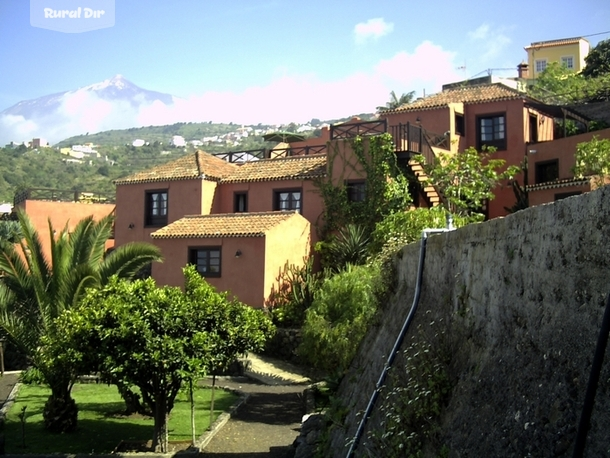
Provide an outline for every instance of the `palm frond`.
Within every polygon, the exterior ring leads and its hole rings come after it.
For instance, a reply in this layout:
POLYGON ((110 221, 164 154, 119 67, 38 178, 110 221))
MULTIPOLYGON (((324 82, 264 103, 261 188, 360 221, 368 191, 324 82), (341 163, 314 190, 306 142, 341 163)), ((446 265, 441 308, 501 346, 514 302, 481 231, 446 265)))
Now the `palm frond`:
POLYGON ((99 268, 100 284, 105 284, 112 275, 116 275, 122 278, 133 278, 138 271, 150 263, 156 261, 162 261, 162 256, 160 250, 153 245, 141 242, 133 242, 121 246, 110 253, 102 263, 99 268))

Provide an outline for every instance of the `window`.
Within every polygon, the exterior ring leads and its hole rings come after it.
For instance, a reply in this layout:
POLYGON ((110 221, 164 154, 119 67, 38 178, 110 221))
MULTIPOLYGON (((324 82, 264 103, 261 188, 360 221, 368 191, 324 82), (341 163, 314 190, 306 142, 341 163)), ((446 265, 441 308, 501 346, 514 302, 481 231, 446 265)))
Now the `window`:
POLYGON ((546 69, 547 65, 547 60, 545 59, 540 59, 535 61, 535 69, 536 73, 540 73, 544 71, 546 69))
POLYGON ((198 248, 189 248, 189 262, 194 265, 200 274, 205 277, 221 277, 221 251, 220 247, 200 247, 198 248))
POLYGON ((559 179, 559 174, 558 159, 549 161, 539 162, 535 164, 536 183, 543 183, 553 181, 559 179))
POLYGON ((554 195, 554 200, 556 201, 567 198, 573 196, 580 195, 583 193, 581 192, 577 191, 575 192, 559 193, 554 195))
POLYGON ((478 118, 478 149, 481 150, 483 146, 492 147, 502 150, 506 149, 506 131, 505 116, 503 115, 497 115, 478 118))
POLYGON ((234 195, 234 212, 237 213, 243 212, 247 212, 247 193, 245 192, 236 192, 234 195))
POLYGON ((275 191, 274 200, 274 210, 280 210, 284 211, 295 210, 300 213, 302 206, 302 195, 301 190, 281 190, 279 191, 275 191))
POLYGON ((348 181, 346 184, 347 197, 350 202, 364 202, 366 195, 366 185, 365 181, 361 180, 359 181, 348 181))
POLYGON ((562 56, 561 59, 561 65, 566 68, 569 69, 574 69, 574 60, 573 56, 562 56))
POLYGON ((145 197, 145 226, 163 226, 167 224, 168 208, 168 194, 167 190, 158 190, 154 191, 147 191, 145 197))
POLYGON ((538 141, 538 118, 536 115, 530 114, 529 117, 529 141, 530 143, 534 143, 538 141))
POLYGON ((463 114, 455 113, 455 134, 462 136, 464 136, 464 116, 463 114))

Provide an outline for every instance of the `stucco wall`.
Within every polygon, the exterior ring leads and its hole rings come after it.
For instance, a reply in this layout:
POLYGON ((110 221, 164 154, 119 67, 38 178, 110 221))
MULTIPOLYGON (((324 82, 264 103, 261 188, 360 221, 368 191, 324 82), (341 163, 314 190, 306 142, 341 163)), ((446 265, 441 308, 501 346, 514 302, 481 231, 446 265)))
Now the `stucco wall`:
MULTIPOLYGON (((443 409, 433 448, 448 446, 450 457, 533 456, 570 456, 582 407, 592 359, 610 284, 610 186, 590 193, 522 211, 507 217, 469 226, 450 233, 432 236, 428 242, 421 297, 417 315, 405 341, 424 340, 450 357, 447 369, 453 387, 448 403, 443 409)), ((335 428, 331 436, 335 456, 345 456, 345 443, 353 437, 359 420, 358 413, 364 410, 390 350, 413 301, 420 242, 404 247, 397 262, 398 275, 397 290, 376 327, 367 336, 339 390, 339 397, 349 409, 344 429, 335 428)), ((610 445, 610 360, 607 355, 600 381, 586 456, 607 456, 610 445)), ((370 423, 372 430, 378 427, 380 410, 376 410, 370 423)), ((404 385, 406 376, 396 368, 393 372, 404 385)), ((399 353, 395 368, 404 365, 399 353)))
POLYGON ((177 220, 186 215, 200 214, 210 206, 216 184, 215 182, 205 182, 205 188, 202 184, 204 181, 200 179, 185 180, 118 185, 116 189, 116 199, 117 203, 115 229, 115 237, 117 246, 128 242, 137 241, 151 242, 150 234, 160 228, 145 226, 145 197, 146 191, 155 190, 168 190, 168 224, 177 220), (206 208, 202 208, 203 190, 207 193, 205 197, 206 208))
MULTIPOLYGON (((25 212, 38 232, 40 236, 44 252, 48 257, 50 254, 49 221, 50 221, 55 231, 59 232, 67 225, 69 231, 72 231, 79 221, 89 216, 93 216, 96 221, 114 212, 115 208, 115 204, 88 203, 74 202, 59 202, 36 200, 27 200, 19 205, 25 212)), ((114 246, 114 240, 107 240, 106 247, 108 249, 114 246)))

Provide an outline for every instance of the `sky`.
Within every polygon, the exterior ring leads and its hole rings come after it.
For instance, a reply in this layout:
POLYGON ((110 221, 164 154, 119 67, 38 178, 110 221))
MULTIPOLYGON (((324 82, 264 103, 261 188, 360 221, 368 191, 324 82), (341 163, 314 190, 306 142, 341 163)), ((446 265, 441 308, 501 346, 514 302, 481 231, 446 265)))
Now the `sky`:
MULTIPOLYGON (((151 107, 136 121, 143 125, 190 121, 236 122, 242 124, 305 122, 313 118, 332 119, 371 112, 388 101, 390 90, 400 94, 415 90, 416 97, 440 91, 442 84, 482 75, 516 76, 516 66, 527 57, 523 48, 532 42, 579 36, 587 37, 592 46, 610 37, 610 0, 550 0, 476 1, 434 0, 417 2, 404 0, 347 1, 245 0, 114 0, 114 26, 81 33, 64 33, 30 25, 30 8, 59 0, 0 0, 0 111, 19 102, 96 83, 120 74, 142 88, 167 93, 182 98, 173 108, 151 107)), ((77 0, 85 7, 107 0, 77 0)))

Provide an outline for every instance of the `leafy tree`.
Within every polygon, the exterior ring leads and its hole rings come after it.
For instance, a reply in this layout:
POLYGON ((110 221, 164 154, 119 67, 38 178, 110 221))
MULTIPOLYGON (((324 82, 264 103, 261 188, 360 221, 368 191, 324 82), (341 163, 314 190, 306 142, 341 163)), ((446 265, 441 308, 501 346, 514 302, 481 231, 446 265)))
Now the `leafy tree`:
POLYGON ((589 53, 585 58, 585 67, 582 72, 582 75, 586 78, 594 78, 610 74, 610 39, 605 39, 607 40, 600 41, 589 53))
POLYGON ((538 77, 533 85, 528 88, 529 95, 546 103, 563 105, 583 103, 604 100, 608 99, 610 88, 610 73, 600 74, 595 76, 587 77, 583 76, 583 73, 578 74, 554 61, 547 66, 545 70, 538 77))
POLYGON ((51 343, 51 356, 72 365, 78 365, 81 371, 98 371, 138 387, 145 402, 153 413, 154 419, 153 444, 155 451, 167 452, 167 419, 173 407, 175 398, 185 381, 191 383, 205 374, 225 367, 245 351, 260 349, 274 328, 263 312, 227 298, 226 294, 217 293, 197 272, 192 265, 184 269, 186 283, 184 292, 178 287, 157 287, 152 278, 129 282, 113 277, 103 289, 90 289, 78 307, 65 312, 57 322, 63 337, 51 343))
POLYGON ((446 201, 446 208, 453 214, 461 216, 468 216, 478 214, 486 201, 495 198, 493 190, 503 179, 511 179, 520 172, 519 166, 509 166, 502 172, 498 171, 504 167, 505 161, 501 159, 492 159, 495 148, 484 149, 481 153, 472 147, 455 154, 439 153, 434 164, 424 164, 424 159, 420 156, 415 159, 423 164, 428 177, 427 182, 436 185, 440 190, 446 201))
POLYGON ((381 112, 398 108, 404 105, 412 102, 415 96, 415 90, 407 93, 403 93, 399 98, 396 94, 395 91, 391 91, 390 96, 390 101, 386 102, 385 106, 378 106, 377 110, 381 112))
POLYGON ((591 141, 578 143, 575 157, 576 161, 576 165, 573 169, 574 174, 579 177, 588 176, 593 176, 593 183, 598 187, 607 184, 607 178, 610 174, 610 139, 599 139, 595 135, 591 141))
POLYGON ((53 227, 49 222, 50 258, 45 255, 40 237, 25 213, 19 211, 18 218, 23 239, 15 245, 5 243, 0 246, 0 270, 3 274, 0 278, 0 325, 11 339, 41 373, 52 392, 44 411, 45 427, 54 432, 72 431, 76 426, 77 408, 70 394, 73 381, 73 372, 59 361, 44 357, 43 338, 56 336, 55 320, 63 311, 75 306, 84 294, 86 288, 95 288, 106 284, 112 275, 130 279, 144 265, 161 258, 158 249, 150 244, 136 243, 121 246, 105 257, 105 244, 112 232, 113 219, 110 215, 96 222, 90 217, 81 220, 70 233, 67 226, 56 235, 53 227))

